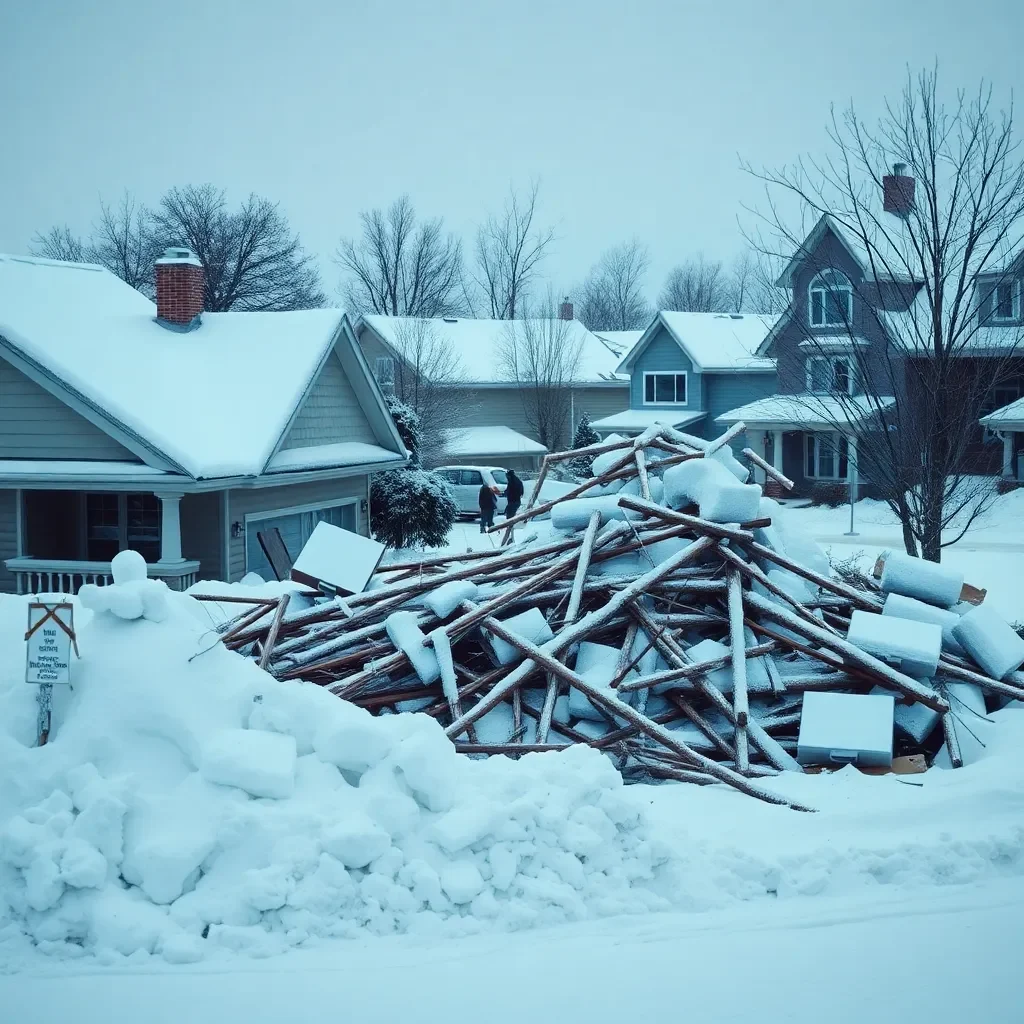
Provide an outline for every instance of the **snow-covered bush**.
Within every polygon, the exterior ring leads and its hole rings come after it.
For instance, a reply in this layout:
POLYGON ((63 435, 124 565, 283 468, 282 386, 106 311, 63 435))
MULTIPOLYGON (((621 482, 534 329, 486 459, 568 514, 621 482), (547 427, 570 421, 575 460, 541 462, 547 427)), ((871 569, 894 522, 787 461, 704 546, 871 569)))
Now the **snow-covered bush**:
POLYGON ((410 462, 412 466, 419 467, 421 463, 422 441, 422 429, 419 415, 408 405, 391 395, 386 395, 385 399, 393 420, 403 443, 410 453, 410 462))
POLYGON ((435 473, 417 469, 387 471, 373 478, 370 490, 371 527, 375 538, 393 548, 416 546, 437 546, 443 544, 458 515, 459 509, 450 485, 435 473))
MULTIPOLYGON (((587 447, 600 442, 600 436, 591 424, 589 416, 584 410, 578 423, 572 445, 573 450, 587 447)), ((592 459, 585 456, 581 456, 568 461, 567 467, 572 474, 581 479, 589 478, 592 474, 592 459)))

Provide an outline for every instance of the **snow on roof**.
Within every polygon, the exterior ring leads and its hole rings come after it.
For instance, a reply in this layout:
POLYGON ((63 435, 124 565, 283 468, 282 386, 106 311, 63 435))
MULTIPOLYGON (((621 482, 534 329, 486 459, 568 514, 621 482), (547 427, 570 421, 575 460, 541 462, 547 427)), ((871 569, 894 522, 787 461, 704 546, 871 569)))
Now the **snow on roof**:
POLYGON ((741 370, 770 372, 776 369, 775 359, 757 356, 756 351, 779 318, 775 315, 751 314, 704 313, 661 311, 656 321, 644 332, 619 365, 620 372, 626 372, 652 338, 658 323, 663 324, 677 343, 692 360, 698 372, 732 371, 741 370))
POLYGON ((174 478, 172 473, 137 462, 86 460, 45 460, 0 459, 0 478, 8 479, 14 477, 29 479, 41 477, 62 476, 81 477, 90 479, 131 477, 174 478))
MULTIPOLYGON (((467 383, 511 383, 511 378, 502 365, 501 353, 511 330, 521 329, 522 321, 462 318, 433 318, 426 320, 410 317, 396 317, 369 315, 362 318, 386 343, 400 350, 404 340, 423 324, 427 324, 433 336, 447 343, 459 361, 459 381, 467 383)), ((577 380, 582 383, 626 383, 625 378, 616 375, 618 356, 608 345, 591 332, 578 320, 556 321, 533 321, 546 330, 552 330, 551 324, 564 326, 567 344, 581 343, 581 353, 577 380)))
POLYGON ((715 422, 729 425, 742 421, 751 427, 760 424, 791 425, 795 428, 835 428, 846 425, 855 426, 874 413, 879 406, 885 410, 895 403, 894 397, 879 397, 875 399, 864 396, 846 398, 824 395, 804 394, 795 395, 775 395, 760 399, 717 416, 715 422))
POLYGON ((985 416, 981 417, 979 422, 984 425, 996 429, 1024 429, 1024 397, 1002 407, 985 416))
POLYGON ((638 342, 645 332, 644 330, 619 330, 615 331, 593 331, 596 336, 607 344, 615 354, 621 357, 626 353, 638 342))
POLYGON ((471 455, 481 455, 485 456, 546 454, 547 448, 543 445, 505 425, 450 428, 439 431, 447 457, 463 457, 471 455))
POLYGON ((362 442, 343 442, 281 450, 276 453, 267 465, 268 473, 312 470, 393 462, 397 465, 403 465, 404 457, 376 445, 362 442))
POLYGON ((0 333, 14 348, 50 372, 91 403, 196 478, 260 474, 334 340, 344 317, 340 309, 318 309, 305 311, 204 313, 199 328, 178 332, 155 322, 155 304, 105 269, 97 266, 0 255, 0 333))
POLYGON ((650 409, 628 409, 591 422, 592 427, 600 431, 643 431, 656 424, 660 424, 678 428, 687 426, 705 417, 707 412, 697 411, 684 411, 678 412, 650 409))

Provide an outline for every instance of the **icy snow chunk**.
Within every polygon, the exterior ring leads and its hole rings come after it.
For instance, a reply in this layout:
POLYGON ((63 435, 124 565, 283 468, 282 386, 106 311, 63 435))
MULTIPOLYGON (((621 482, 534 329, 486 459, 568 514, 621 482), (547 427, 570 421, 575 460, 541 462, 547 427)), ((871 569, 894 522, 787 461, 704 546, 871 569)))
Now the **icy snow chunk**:
POLYGON ((406 655, 421 682, 426 686, 440 678, 440 668, 433 650, 424 644, 425 635, 419 627, 416 614, 410 611, 395 611, 385 621, 385 627, 389 637, 396 648, 406 655))
POLYGON ((470 903, 484 888, 485 883, 479 870, 472 861, 461 860, 447 864, 440 873, 441 888, 451 901, 456 904, 463 904, 470 903))
POLYGON ((747 483, 749 476, 749 469, 736 458, 731 446, 726 444, 718 448, 707 458, 721 464, 741 483, 747 483))
POLYGON ((1000 615, 983 603, 962 616, 953 631, 955 638, 986 673, 996 679, 1001 680, 1020 667, 1024 660, 1024 640, 1005 621, 1000 615))
POLYGON ((468 600, 476 600, 479 589, 475 583, 467 580, 455 580, 447 582, 425 596, 423 603, 429 610, 442 619, 446 618, 458 609, 462 602, 468 600))
POLYGON ((600 511, 602 524, 615 520, 635 520, 643 518, 642 513, 622 508, 618 504, 618 497, 613 494, 595 497, 584 497, 566 500, 551 509, 551 523, 556 530, 577 530, 585 528, 588 524, 594 511, 600 511))
POLYGON ((481 800, 462 803, 446 813, 436 820, 431 828, 431 838, 447 853, 455 853, 478 842, 490 834, 498 809, 481 800))
POLYGON ((891 553, 886 557, 881 579, 881 589, 887 593, 895 593, 914 598, 946 608, 958 603, 964 580, 963 574, 934 562, 900 553, 891 553))
POLYGON ((324 722, 314 737, 313 748, 320 759, 345 771, 361 773, 374 766, 384 759, 391 750, 392 742, 381 722, 364 709, 343 702, 339 708, 339 713, 330 720, 324 722))
POLYGON ((124 550, 115 555, 111 561, 111 574, 115 585, 123 585, 128 583, 147 579, 147 564, 144 557, 138 552, 133 550, 124 550))
POLYGON ((889 766, 892 760, 894 701, 892 696, 809 691, 804 693, 798 743, 797 759, 802 764, 848 764, 889 766))
POLYGON ((895 728, 919 744, 923 743, 938 725, 941 717, 940 713, 918 702, 909 705, 902 703, 891 692, 880 686, 875 686, 870 694, 893 695, 896 700, 894 711, 895 728))
MULTIPOLYGON (((580 644, 577 655, 575 672, 593 686, 613 696, 614 694, 609 684, 614 677, 620 652, 616 647, 585 641, 580 644)), ((572 716, 601 723, 606 721, 605 717, 591 701, 588 697, 574 687, 570 687, 569 710, 572 716)))
POLYGON ((402 775, 417 802, 427 809, 436 812, 446 811, 453 806, 460 779, 471 762, 461 760, 442 730, 433 720, 428 719, 416 733, 403 740, 392 753, 391 759, 402 775))
POLYGON ((853 611, 847 637, 849 642, 910 676, 921 678, 929 678, 935 675, 942 648, 942 628, 937 624, 858 610, 853 611))
MULTIPOLYGON (((539 645, 551 640, 554 634, 540 609, 532 606, 526 611, 501 621, 507 629, 531 643, 539 645)), ((494 635, 491 639, 492 648, 499 664, 505 665, 516 661, 520 656, 519 650, 500 637, 494 635)))
MULTIPOLYGON (((718 659, 730 653, 730 646, 711 639, 705 639, 691 646, 686 652, 687 656, 693 663, 697 664, 718 659)), ((733 688, 733 675, 731 667, 712 670, 706 673, 707 681, 724 693, 731 693, 733 688)), ((683 680, 678 682, 674 681, 658 685, 654 689, 654 693, 663 693, 689 685, 683 680)))
POLYGON ((357 810, 345 814, 345 819, 332 826, 324 832, 322 841, 324 850, 339 860, 347 868, 356 869, 365 867, 385 853, 391 845, 391 836, 367 815, 357 810))
POLYGON ((107 860, 95 847, 80 839, 72 839, 66 846, 60 860, 60 876, 65 885, 75 888, 101 888, 106 880, 107 872, 107 860))
POLYGON ((960 650, 960 646, 953 635, 953 629, 959 622, 961 616, 957 612, 941 608, 914 598, 891 592, 887 596, 883 606, 882 615, 891 616, 936 624, 942 628, 943 642, 947 647, 951 647, 955 650, 960 650))
POLYGON ((597 455, 592 461, 592 475, 596 477, 605 474, 617 463, 628 465, 629 461, 633 459, 633 451, 629 449, 619 449, 597 455))
POLYGON ((742 484, 721 462, 709 458, 692 460, 670 468, 664 474, 665 500, 670 507, 679 508, 694 503, 698 505, 700 516, 713 522, 744 522, 758 517, 762 495, 761 488, 755 484, 742 484))
POLYGON ((226 729, 214 734, 208 741, 202 755, 201 774, 208 782, 239 788, 257 797, 288 798, 294 790, 297 753, 295 737, 260 730, 226 729))

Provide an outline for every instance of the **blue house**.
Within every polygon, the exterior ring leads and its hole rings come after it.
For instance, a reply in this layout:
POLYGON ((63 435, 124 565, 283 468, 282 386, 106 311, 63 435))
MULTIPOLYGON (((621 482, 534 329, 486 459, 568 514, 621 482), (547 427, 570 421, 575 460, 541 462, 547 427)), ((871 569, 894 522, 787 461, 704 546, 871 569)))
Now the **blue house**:
MULTIPOLYGON (((777 393, 778 385, 775 359, 756 354, 776 324, 778 317, 756 314, 701 313, 661 311, 626 354, 616 371, 631 375, 629 409, 592 422, 599 434, 637 434, 659 422, 709 439, 719 435, 725 429, 717 418, 731 410, 777 393)), ((748 442, 741 437, 736 444, 740 449, 748 442)))

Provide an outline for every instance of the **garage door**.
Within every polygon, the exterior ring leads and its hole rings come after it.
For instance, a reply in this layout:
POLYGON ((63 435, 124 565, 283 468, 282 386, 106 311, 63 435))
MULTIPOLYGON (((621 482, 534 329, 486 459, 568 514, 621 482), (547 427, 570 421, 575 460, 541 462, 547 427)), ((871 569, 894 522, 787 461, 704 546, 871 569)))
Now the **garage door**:
POLYGON ((257 519, 248 519, 246 523, 246 571, 258 573, 265 580, 274 580, 275 576, 258 540, 257 533, 277 527, 292 560, 296 558, 310 536, 318 522, 324 521, 351 531, 357 532, 357 511, 355 502, 299 512, 289 512, 257 519))

